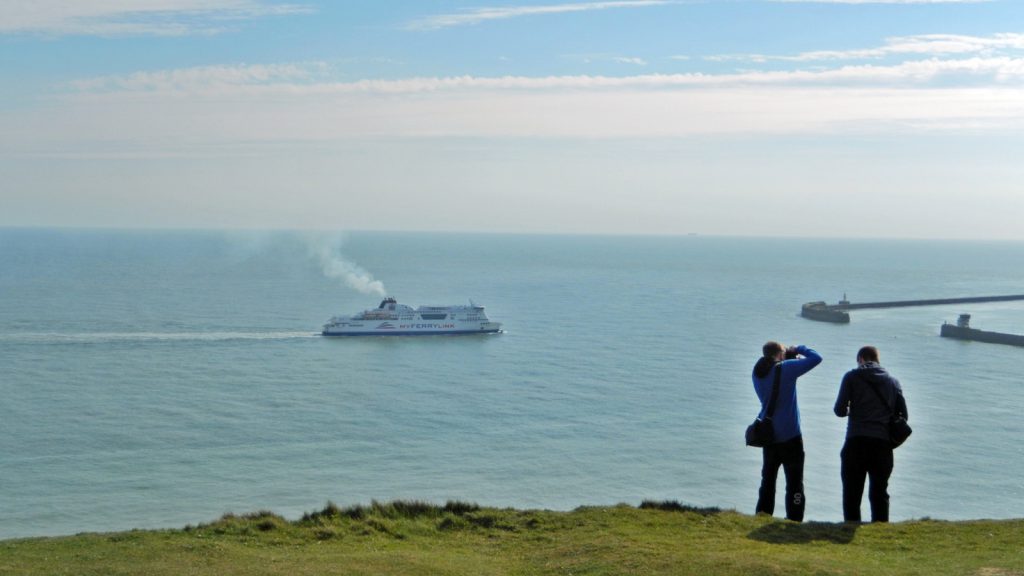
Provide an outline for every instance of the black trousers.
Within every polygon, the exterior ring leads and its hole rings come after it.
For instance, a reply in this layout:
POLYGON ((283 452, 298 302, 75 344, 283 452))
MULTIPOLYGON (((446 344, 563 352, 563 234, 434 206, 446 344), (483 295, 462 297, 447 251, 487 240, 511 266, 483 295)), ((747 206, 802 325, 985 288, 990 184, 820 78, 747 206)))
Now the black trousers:
POLYGON ((841 474, 843 485, 843 503, 844 519, 849 522, 861 522, 860 508, 866 478, 870 480, 868 497, 870 502, 872 522, 889 522, 889 495, 887 491, 889 478, 893 469, 893 450, 888 440, 866 437, 849 437, 846 441, 841 452, 841 474))
POLYGON ((755 513, 773 514, 775 506, 777 477, 779 467, 782 466, 786 477, 786 518, 798 522, 803 520, 806 502, 803 485, 804 453, 802 438, 799 436, 788 441, 771 445, 763 448, 763 463, 759 496, 755 513))

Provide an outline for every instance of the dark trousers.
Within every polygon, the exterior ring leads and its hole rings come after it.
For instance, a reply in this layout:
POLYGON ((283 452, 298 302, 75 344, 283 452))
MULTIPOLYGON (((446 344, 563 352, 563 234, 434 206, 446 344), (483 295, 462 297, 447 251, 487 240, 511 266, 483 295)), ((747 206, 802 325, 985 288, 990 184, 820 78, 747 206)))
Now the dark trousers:
POLYGON ((765 513, 772 515, 774 511, 776 494, 776 483, 779 467, 782 466, 786 477, 786 518, 798 522, 803 520, 806 501, 803 488, 804 452, 802 438, 799 436, 788 441, 771 445, 763 448, 763 461, 762 474, 756 513, 765 513))
POLYGON ((889 522, 889 495, 887 491, 889 477, 893 469, 893 450, 888 440, 866 437, 849 437, 846 441, 841 453, 841 474, 843 485, 843 503, 844 519, 849 522, 861 522, 860 507, 866 478, 870 480, 868 496, 871 508, 872 522, 889 522))

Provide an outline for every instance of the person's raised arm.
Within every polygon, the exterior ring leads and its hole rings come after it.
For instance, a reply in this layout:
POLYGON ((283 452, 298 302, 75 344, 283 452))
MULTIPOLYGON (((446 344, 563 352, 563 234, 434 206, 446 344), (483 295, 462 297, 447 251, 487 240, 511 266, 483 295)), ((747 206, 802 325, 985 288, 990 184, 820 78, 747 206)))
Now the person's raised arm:
POLYGON ((795 348, 796 353, 802 357, 792 360, 785 361, 784 365, 787 372, 793 374, 794 378, 803 375, 821 363, 822 357, 814 350, 804 345, 800 345, 795 348))

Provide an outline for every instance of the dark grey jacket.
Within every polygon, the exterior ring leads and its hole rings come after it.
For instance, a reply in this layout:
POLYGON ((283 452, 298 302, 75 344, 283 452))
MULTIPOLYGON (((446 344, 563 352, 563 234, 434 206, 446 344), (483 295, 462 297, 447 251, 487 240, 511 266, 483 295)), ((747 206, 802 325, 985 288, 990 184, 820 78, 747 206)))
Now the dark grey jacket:
POLYGON ((889 439, 888 424, 894 407, 896 413, 908 419, 907 407, 899 382, 877 363, 869 362, 846 373, 843 378, 834 409, 835 414, 840 417, 849 417, 846 437, 862 436, 884 439, 889 439), (885 400, 884 404, 871 388, 872 382, 885 400))

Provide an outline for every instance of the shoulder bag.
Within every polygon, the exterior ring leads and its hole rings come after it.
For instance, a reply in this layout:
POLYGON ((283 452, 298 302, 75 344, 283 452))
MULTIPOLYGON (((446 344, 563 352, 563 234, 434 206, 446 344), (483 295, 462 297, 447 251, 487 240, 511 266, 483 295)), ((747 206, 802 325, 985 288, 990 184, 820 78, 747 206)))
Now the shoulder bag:
POLYGON ((896 413, 895 407, 891 407, 873 381, 867 381, 870 387, 890 412, 890 418, 888 426, 890 440, 893 448, 899 447, 912 433, 912 429, 903 416, 896 413))
POLYGON ((779 392, 779 385, 781 370, 781 363, 777 363, 774 369, 774 379, 770 399, 766 409, 764 418, 758 418, 751 424, 747 427, 745 434, 746 445, 754 447, 765 447, 771 444, 774 439, 774 435, 772 419, 776 405, 779 392))

